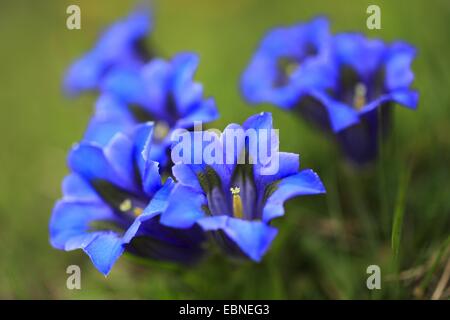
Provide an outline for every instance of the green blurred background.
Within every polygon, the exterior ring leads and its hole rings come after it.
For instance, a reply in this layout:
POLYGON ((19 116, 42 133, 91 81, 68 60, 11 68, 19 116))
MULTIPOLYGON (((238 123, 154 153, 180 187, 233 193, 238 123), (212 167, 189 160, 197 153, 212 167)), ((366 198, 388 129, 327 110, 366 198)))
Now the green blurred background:
MULTIPOLYGON (((48 222, 54 201, 60 196, 60 183, 66 173, 65 158, 70 146, 81 137, 93 108, 94 93, 72 101, 62 96, 60 87, 63 73, 72 61, 92 46, 100 30, 118 18, 125 16, 135 5, 134 1, 111 0, 81 1, 2 1, 0 8, 0 84, 0 173, 0 298, 38 299, 123 298, 232 298, 305 299, 431 298, 449 262, 450 204, 450 61, 449 56, 450 2, 446 0, 434 1, 331 1, 196 0, 154 1, 155 29, 148 41, 166 58, 180 51, 193 51, 199 53, 201 60, 196 79, 203 83, 207 94, 215 97, 222 117, 212 125, 220 129, 230 122, 241 122, 250 115, 265 110, 273 113, 275 127, 280 129, 280 138, 283 150, 300 153, 303 167, 313 167, 322 178, 329 193, 325 196, 298 198, 288 203, 285 217, 275 222, 281 231, 261 264, 236 263, 214 253, 197 267, 185 268, 151 262, 143 266, 127 256, 120 259, 107 278, 101 275, 82 252, 61 252, 50 247, 48 240, 48 222), (416 76, 414 86, 421 92, 420 105, 416 112, 395 106, 395 129, 384 147, 382 159, 372 167, 357 171, 345 164, 332 142, 300 119, 270 106, 250 107, 243 102, 238 91, 239 77, 261 37, 269 28, 307 20, 319 14, 330 17, 333 32, 358 31, 387 40, 403 39, 416 46, 420 52, 413 66, 416 76), (369 4, 379 4, 382 14, 382 30, 369 31, 366 27, 366 9, 369 4), (382 273, 382 290, 369 291, 366 286, 366 267, 372 264, 380 265, 382 273), (66 290, 66 266, 78 264, 82 270, 82 290, 66 290), (66 7, 75 3, 81 7, 82 30, 66 30, 66 7), (391 248, 392 220, 395 213, 404 215, 397 259, 391 248)), ((440 298, 449 297, 448 283, 440 298)))

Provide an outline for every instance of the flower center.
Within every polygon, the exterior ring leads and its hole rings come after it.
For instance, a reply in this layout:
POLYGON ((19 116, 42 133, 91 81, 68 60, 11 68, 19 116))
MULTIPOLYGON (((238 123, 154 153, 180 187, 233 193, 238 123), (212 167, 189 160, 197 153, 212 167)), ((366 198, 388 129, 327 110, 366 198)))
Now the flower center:
POLYGON ((162 140, 166 137, 169 132, 170 128, 165 121, 159 121, 155 123, 154 128, 154 138, 157 140, 162 140))
POLYGON ((300 63, 296 60, 292 58, 287 57, 283 57, 278 60, 278 69, 279 71, 278 76, 275 82, 276 87, 277 86, 284 86, 288 84, 290 80, 291 75, 299 69, 300 65, 300 63))
POLYGON ((242 201, 240 195, 240 188, 238 187, 233 187, 235 188, 230 188, 230 190, 233 196, 233 215, 234 217, 242 219, 243 217, 243 210, 242 201))
POLYGON ((126 198, 119 206, 120 211, 126 213, 132 213, 134 216, 138 216, 142 214, 143 213, 143 209, 142 208, 137 206, 133 206, 133 205, 132 201, 128 198, 126 198))
POLYGON ((354 93, 353 102, 354 107, 358 109, 358 110, 365 106, 367 101, 366 100, 367 88, 363 83, 359 82, 360 83, 357 83, 354 89, 354 93))

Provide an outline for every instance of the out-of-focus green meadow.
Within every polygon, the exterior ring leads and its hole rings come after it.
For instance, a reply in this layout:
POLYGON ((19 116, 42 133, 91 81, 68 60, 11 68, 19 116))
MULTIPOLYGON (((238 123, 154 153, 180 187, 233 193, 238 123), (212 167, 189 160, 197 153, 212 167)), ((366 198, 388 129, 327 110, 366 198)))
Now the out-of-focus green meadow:
MULTIPOLYGON (((127 256, 121 258, 107 278, 101 275, 82 252, 64 252, 53 249, 48 243, 48 222, 54 201, 60 196, 61 180, 67 172, 65 158, 70 146, 81 137, 93 108, 95 94, 89 94, 74 100, 65 99, 60 90, 62 74, 72 61, 91 47, 102 27, 127 14, 136 2, 116 0, 48 1, 3 1, 0 7, 0 146, 0 298, 102 298, 211 298, 324 299, 431 298, 449 260, 450 210, 450 46, 450 2, 446 0, 432 1, 399 0, 395 1, 328 1, 186 0, 154 1, 155 29, 148 41, 165 58, 179 51, 199 52, 201 59, 196 79, 203 83, 206 93, 215 97, 222 117, 211 125, 220 129, 230 122, 241 122, 252 114, 263 111, 273 112, 275 127, 280 129, 281 148, 285 151, 300 153, 303 167, 311 167, 318 172, 328 191, 326 196, 302 197, 288 202, 285 217, 275 222, 281 231, 261 264, 231 262, 214 253, 197 266, 188 268, 152 262, 144 265, 127 256), (269 28, 307 20, 319 14, 330 17, 333 32, 358 31, 387 40, 403 39, 417 46, 419 54, 413 66, 416 77, 414 85, 420 92, 420 104, 417 112, 395 106, 395 128, 383 149, 381 160, 372 167, 357 171, 345 164, 332 142, 302 120, 269 105, 250 107, 240 97, 238 86, 239 77, 261 37, 269 28), (369 31, 366 27, 366 9, 369 4, 379 4, 382 12, 382 30, 369 31), (66 266, 80 264, 82 271, 82 291, 66 289, 66 266), (380 265, 382 273, 382 290, 369 291, 366 286, 366 267, 373 264, 380 265), (70 31, 66 27, 66 7, 75 3, 81 7, 82 29, 70 31), (391 248, 391 231, 394 213, 404 214, 397 259, 391 248)), ((441 297, 450 297, 448 284, 441 297)))

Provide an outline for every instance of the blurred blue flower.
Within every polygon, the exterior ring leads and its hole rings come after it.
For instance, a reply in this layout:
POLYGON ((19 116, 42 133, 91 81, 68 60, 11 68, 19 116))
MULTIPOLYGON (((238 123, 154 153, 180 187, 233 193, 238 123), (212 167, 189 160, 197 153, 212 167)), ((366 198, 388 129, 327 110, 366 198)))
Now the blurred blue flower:
POLYGON ((325 18, 319 17, 306 24, 298 24, 293 26, 276 28, 270 31, 261 42, 249 65, 243 74, 241 82, 241 90, 246 100, 251 103, 271 103, 283 108, 292 108, 299 100, 303 96, 313 90, 329 88, 333 83, 329 73, 333 71, 330 67, 330 38, 328 22, 325 18))
POLYGON ((411 67, 416 52, 413 47, 403 42, 385 43, 380 40, 373 40, 356 33, 339 34, 333 37, 329 36, 327 20, 318 18, 307 24, 275 29, 266 36, 242 77, 242 89, 244 97, 251 103, 271 103, 279 107, 297 112, 309 122, 335 134, 340 145, 349 159, 356 163, 362 164, 374 159, 378 152, 378 136, 385 136, 390 124, 390 105, 398 103, 412 109, 416 108, 418 101, 418 92, 409 89, 414 77, 411 67))
POLYGON ((363 164, 372 160, 377 156, 379 137, 386 135, 390 125, 390 113, 392 105, 396 103, 412 109, 416 108, 418 101, 418 93, 410 88, 414 75, 411 69, 411 64, 416 54, 415 48, 403 42, 395 42, 389 45, 378 39, 369 39, 359 33, 337 34, 333 39, 333 64, 335 71, 333 88, 327 91, 319 91, 312 94, 313 98, 309 106, 299 104, 300 111, 306 116, 311 118, 311 110, 315 105, 315 118, 320 125, 324 124, 337 134, 337 138, 346 156, 355 163, 363 164))
POLYGON ((97 89, 103 77, 112 69, 119 66, 131 68, 136 68, 143 64, 149 57, 149 53, 147 52, 143 43, 145 36, 150 32, 151 26, 150 10, 143 8, 133 12, 127 17, 115 23, 103 32, 93 49, 74 62, 68 70, 65 76, 63 86, 65 93, 71 96, 75 96, 84 91, 97 89))
POLYGON ((199 227, 185 230, 178 230, 159 224, 159 215, 168 206, 167 199, 174 186, 173 181, 169 178, 164 184, 161 180, 157 163, 148 158, 151 146, 152 123, 137 125, 131 135, 118 133, 104 146, 90 142, 83 142, 75 146, 70 153, 68 161, 71 172, 65 179, 63 185, 63 198, 57 202, 53 210, 49 228, 51 244, 56 248, 68 251, 78 249, 84 250, 98 270, 107 275, 114 263, 125 250, 144 257, 188 263, 195 261, 203 253, 200 245, 203 239, 203 234, 199 227))
POLYGON ((91 121, 84 139, 102 144, 119 130, 126 130, 133 127, 136 123, 148 121, 155 121, 154 135, 149 159, 158 161, 163 168, 168 164, 169 159, 168 155, 171 142, 170 138, 173 131, 179 128, 192 128, 195 122, 206 123, 215 120, 219 116, 214 99, 203 97, 203 89, 202 84, 192 81, 199 62, 197 55, 187 53, 182 53, 177 55, 170 61, 155 59, 138 69, 118 68, 110 73, 102 83, 102 95, 97 102, 96 113, 91 121))
MULTIPOLYGON (((232 151, 232 161, 214 164, 191 164, 199 162, 192 161, 176 162, 173 168, 173 174, 178 182, 172 191, 167 209, 162 213, 160 222, 165 225, 178 228, 191 228, 198 224, 204 231, 210 231, 217 242, 226 252, 233 256, 250 258, 255 261, 260 261, 277 234, 277 230, 270 225, 271 220, 284 214, 283 204, 288 199, 302 195, 320 194, 325 192, 324 186, 316 173, 309 169, 299 171, 299 155, 290 153, 278 152, 278 138, 276 134, 264 139, 258 136, 257 149, 248 148, 248 141, 234 145, 232 150, 225 145, 234 140, 234 132, 250 129, 272 131, 272 118, 270 113, 261 113, 246 120, 243 125, 231 124, 219 135, 215 135, 218 149, 222 159, 229 157, 228 152, 232 151), (256 150, 260 149, 264 144, 269 144, 272 150, 276 150, 279 157, 278 171, 269 175, 264 173, 264 165, 260 162, 248 160, 257 158, 256 150), (237 160, 246 159, 245 163, 237 160)), ((208 146, 194 146, 194 158, 207 151, 208 146)), ((207 131, 202 139, 210 141, 214 134, 207 131)), ((191 134, 198 137, 199 131, 191 134)))

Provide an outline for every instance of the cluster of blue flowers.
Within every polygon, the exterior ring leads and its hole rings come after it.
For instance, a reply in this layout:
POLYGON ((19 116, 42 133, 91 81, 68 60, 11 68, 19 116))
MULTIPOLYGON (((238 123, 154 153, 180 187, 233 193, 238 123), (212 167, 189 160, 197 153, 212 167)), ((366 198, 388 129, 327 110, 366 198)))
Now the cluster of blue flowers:
POLYGON ((407 43, 399 42, 387 44, 377 39, 368 39, 363 34, 354 33, 330 34, 328 22, 325 18, 319 17, 306 24, 301 24, 272 30, 263 40, 243 75, 241 85, 243 94, 249 103, 270 103, 284 109, 296 112, 307 120, 323 130, 334 134, 345 155, 355 164, 365 164, 372 161, 377 157, 380 137, 388 131, 392 104, 397 103, 412 109, 416 108, 418 101, 418 93, 410 88, 414 78, 411 65, 416 53, 415 49, 407 43))
MULTIPOLYGON (((283 215, 285 201, 297 196, 326 193, 319 176, 310 169, 300 170, 299 155, 279 151, 279 170, 272 175, 261 175, 261 163, 239 163, 237 157, 256 158, 245 144, 240 146, 233 163, 219 164, 173 163, 171 158, 172 134, 179 129, 193 130, 195 123, 208 123, 220 117, 214 99, 204 97, 202 85, 192 80, 200 60, 194 53, 180 53, 168 60, 156 56, 145 48, 145 39, 152 27, 150 12, 140 9, 110 27, 103 33, 94 48, 75 62, 68 70, 64 83, 64 91, 71 97, 85 91, 95 91, 99 94, 94 113, 80 142, 74 145, 68 156, 69 175, 63 181, 63 196, 55 205, 50 222, 50 242, 56 248, 67 251, 81 249, 88 255, 97 269, 106 275, 120 256, 125 252, 146 258, 192 264, 205 255, 206 241, 213 241, 229 256, 260 261, 276 236, 278 230, 270 224, 272 220, 283 215)), ((388 46, 379 40, 369 40, 358 34, 329 35, 327 19, 319 18, 307 24, 273 30, 265 37, 242 78, 242 92, 250 103, 269 102, 286 109, 297 110, 307 119, 335 133, 347 154, 357 162, 364 162, 376 155, 376 134, 380 120, 375 111, 381 108, 383 117, 388 117, 389 103, 398 102, 414 109, 417 103, 417 94, 409 89, 413 77, 410 66, 415 50, 403 42, 388 46)), ((272 115, 264 112, 250 117, 242 125, 230 124, 218 137, 219 144, 226 140, 227 129, 273 130, 272 115)), ((271 150, 278 150, 278 137, 257 143, 271 143, 271 150)))

